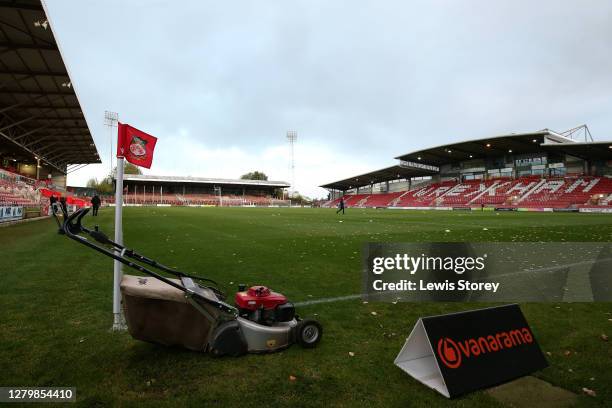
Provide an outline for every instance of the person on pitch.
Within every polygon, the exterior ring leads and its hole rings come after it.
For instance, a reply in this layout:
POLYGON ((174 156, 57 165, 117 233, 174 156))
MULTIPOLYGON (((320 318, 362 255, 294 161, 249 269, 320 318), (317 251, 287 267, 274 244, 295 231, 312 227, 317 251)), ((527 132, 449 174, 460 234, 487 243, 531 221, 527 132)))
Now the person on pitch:
POLYGON ((63 214, 68 214, 68 210, 66 197, 65 196, 61 196, 59 199, 59 203, 61 207, 63 214))
POLYGON ((341 210, 343 215, 344 215, 345 211, 345 204, 342 196, 338 205, 337 215, 341 210))
POLYGON ((92 214, 93 216, 97 216, 98 215, 98 211, 101 204, 101 201, 98 195, 96 194, 95 193, 91 200, 92 208, 92 214))

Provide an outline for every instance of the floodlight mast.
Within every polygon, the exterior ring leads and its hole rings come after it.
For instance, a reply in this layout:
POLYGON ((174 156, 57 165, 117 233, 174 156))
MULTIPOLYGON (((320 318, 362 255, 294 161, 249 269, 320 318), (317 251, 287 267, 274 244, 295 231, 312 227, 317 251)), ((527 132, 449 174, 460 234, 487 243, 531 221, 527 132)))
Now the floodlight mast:
POLYGON ((112 176, 113 166, 113 143, 114 135, 113 128, 118 127, 118 113, 109 111, 105 111, 104 118, 104 124, 108 127, 109 131, 110 147, 110 173, 112 176))
POLYGON ((286 136, 290 146, 290 162, 291 182, 289 198, 293 197, 295 190, 295 158, 294 156, 295 144, 297 141, 297 131, 288 131, 286 136))

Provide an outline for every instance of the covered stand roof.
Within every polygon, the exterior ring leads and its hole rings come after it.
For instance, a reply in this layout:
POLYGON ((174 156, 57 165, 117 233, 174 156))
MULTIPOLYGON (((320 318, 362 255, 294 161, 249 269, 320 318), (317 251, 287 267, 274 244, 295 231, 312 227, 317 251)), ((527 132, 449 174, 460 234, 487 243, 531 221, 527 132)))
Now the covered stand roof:
POLYGON ((481 139, 477 139, 443 145, 417 151, 401 155, 395 158, 401 160, 407 160, 439 166, 446 164, 481 158, 501 156, 507 154, 513 154, 536 153, 542 151, 542 144, 546 141, 550 143, 573 143, 573 140, 555 132, 550 131, 546 129, 541 131, 526 133, 495 136, 481 139))
POLYGON ((282 181, 254 180, 242 179, 232 179, 212 178, 183 176, 167 176, 145 175, 125 174, 124 181, 156 182, 160 183, 185 183, 206 184, 227 185, 254 186, 280 188, 286 188, 291 187, 289 183, 282 181))
POLYGON ((409 153, 396 157, 396 159, 414 161, 421 163, 439 166, 445 164, 454 163, 474 159, 499 156, 507 154, 519 154, 549 152, 565 153, 585 159, 601 158, 606 159, 612 159, 612 148, 608 148, 612 142, 578 142, 559 133, 545 129, 537 132, 504 135, 449 144, 421 150, 409 153))
POLYGON ((395 179, 433 175, 439 173, 439 167, 443 165, 478 159, 503 156, 509 154, 515 155, 546 152, 567 154, 586 160, 593 159, 612 160, 612 141, 586 142, 577 142, 563 134, 547 129, 539 131, 526 133, 502 135, 453 143, 420 150, 398 156, 400 164, 320 186, 324 188, 344 191, 350 189, 395 179))
POLYGON ((46 164, 64 173, 69 165, 101 162, 73 85, 53 33, 52 28, 40 0, 0 0, 0 85, 0 149, 15 155, 19 159, 32 159, 37 156, 46 164))
POLYGON ((542 146, 548 151, 567 154, 586 160, 598 159, 603 160, 612 160, 612 141, 600 141, 596 142, 579 142, 563 144, 547 144, 542 146))
POLYGON ((368 185, 395 179, 424 176, 432 175, 438 173, 438 170, 433 168, 425 168, 415 167, 408 165, 403 166, 395 165, 371 172, 326 184, 320 186, 324 188, 345 191, 353 188, 366 186, 368 185))

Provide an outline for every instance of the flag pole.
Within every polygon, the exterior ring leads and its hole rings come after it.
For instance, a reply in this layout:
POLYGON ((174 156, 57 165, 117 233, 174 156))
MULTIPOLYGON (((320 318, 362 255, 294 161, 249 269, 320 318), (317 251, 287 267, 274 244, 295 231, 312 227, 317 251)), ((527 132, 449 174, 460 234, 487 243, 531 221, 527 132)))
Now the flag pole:
MULTIPOLYGON (((153 151, 158 138, 145 133, 126 124, 122 124, 117 121, 118 130, 117 155, 115 202, 115 242, 123 246, 122 213, 124 202, 123 198, 124 164, 126 159, 124 150, 128 144, 130 150, 134 148, 139 158, 128 155, 128 161, 133 164, 144 167, 150 168, 153 157, 153 151), (128 135, 127 134, 128 128, 130 132, 130 142, 126 144, 128 135)), ((126 329, 127 327, 122 311, 120 286, 122 278, 122 264, 115 259, 114 264, 113 299, 113 309, 114 321, 112 331, 121 331, 126 329)), ((146 191, 143 187, 143 200, 146 199, 146 191)), ((135 186, 133 197, 137 197, 137 191, 135 186)), ((115 254, 120 255, 119 250, 115 254)))
MULTIPOLYGON (((117 159, 116 190, 115 195, 115 242, 123 245, 122 217, 123 197, 124 156, 118 156, 117 159)), ((122 277, 122 263, 116 260, 114 262, 113 300, 113 310, 114 320, 112 330, 115 331, 121 331, 126 330, 126 326, 125 319, 122 312, 121 305, 121 300, 120 285, 122 277)))

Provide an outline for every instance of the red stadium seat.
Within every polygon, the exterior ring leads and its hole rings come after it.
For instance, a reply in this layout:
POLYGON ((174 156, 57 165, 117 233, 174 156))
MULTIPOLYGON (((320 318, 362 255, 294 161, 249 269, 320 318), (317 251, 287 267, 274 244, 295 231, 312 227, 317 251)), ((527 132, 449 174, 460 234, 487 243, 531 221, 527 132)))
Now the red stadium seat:
MULTIPOLYGON (((473 180, 461 182, 449 181, 418 186, 408 191, 392 193, 344 195, 345 207, 478 207, 482 205, 500 207, 549 208, 565 208, 587 206, 612 206, 612 178, 606 177, 578 176, 550 178, 542 178, 538 176, 528 176, 514 179, 504 177, 487 180, 473 180)), ((323 207, 336 207, 340 198, 324 203, 323 207)))

